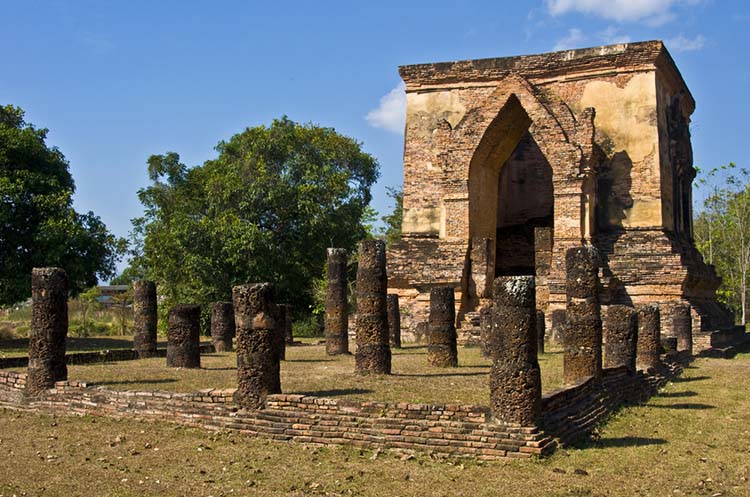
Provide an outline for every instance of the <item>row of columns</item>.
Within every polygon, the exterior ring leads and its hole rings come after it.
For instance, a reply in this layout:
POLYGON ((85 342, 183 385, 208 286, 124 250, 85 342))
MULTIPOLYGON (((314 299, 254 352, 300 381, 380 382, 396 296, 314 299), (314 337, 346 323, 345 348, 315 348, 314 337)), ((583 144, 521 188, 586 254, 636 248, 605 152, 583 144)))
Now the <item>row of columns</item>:
MULTIPOLYGON (((643 305, 636 309, 612 304, 607 311, 607 325, 603 330, 599 302, 596 254, 587 247, 576 247, 566 253, 567 322, 564 337, 564 378, 567 383, 601 375, 602 367, 654 368, 660 364, 660 318, 658 305, 643 305)), ((535 307, 534 278, 530 276, 498 277, 494 282, 493 305, 482 312, 482 334, 485 352, 492 360, 490 375, 490 402, 493 413, 500 421, 528 426, 538 422, 541 402, 541 376, 537 358, 540 344, 539 317, 535 307)), ((234 286, 231 301, 212 305, 212 320, 217 324, 214 339, 231 347, 231 328, 236 332, 238 389, 235 397, 242 408, 254 409, 261 408, 267 395, 281 392, 280 366, 288 336, 290 308, 273 303, 273 287, 267 283, 234 286)), ((390 374, 392 329, 388 319, 397 320, 397 313, 388 306, 384 243, 372 239, 360 245, 357 279, 357 351, 355 357, 355 373, 390 374)), ((38 392, 67 377, 65 362, 65 339, 67 332, 67 277, 61 268, 34 269, 32 276, 32 330, 30 343, 28 390, 38 392)), ((450 287, 436 287, 431 290, 428 341, 428 362, 434 366, 449 367, 457 365, 454 290, 450 287)), ((200 367, 199 338, 200 307, 196 305, 179 305, 169 309, 167 365, 175 367, 200 367)), ((152 353, 150 340, 155 331, 155 286, 148 282, 137 285, 138 302, 136 312, 140 326, 137 346, 147 354, 152 353)), ((329 261, 345 265, 329 269, 329 275, 345 280, 329 289, 329 295, 345 296, 346 256, 333 249, 329 254, 329 261)), ((679 343, 685 346, 691 341, 690 307, 679 305, 674 318, 679 343)), ((346 307, 339 302, 338 313, 326 311, 326 319, 341 325, 346 307)), ((341 336, 336 336, 332 343, 342 344, 341 336)))

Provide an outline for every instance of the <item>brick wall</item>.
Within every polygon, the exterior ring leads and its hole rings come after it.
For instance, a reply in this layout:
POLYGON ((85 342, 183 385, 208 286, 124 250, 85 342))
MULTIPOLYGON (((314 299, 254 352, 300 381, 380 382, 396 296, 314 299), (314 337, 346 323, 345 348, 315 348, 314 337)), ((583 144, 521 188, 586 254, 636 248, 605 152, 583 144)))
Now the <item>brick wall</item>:
POLYGON ((19 410, 164 420, 195 427, 236 430, 244 434, 288 441, 324 444, 343 444, 376 449, 402 449, 426 451, 444 455, 469 456, 488 459, 542 456, 553 451, 558 442, 569 443, 586 435, 611 413, 625 403, 644 399, 655 392, 668 375, 680 373, 674 365, 659 376, 630 376, 622 369, 605 370, 601 384, 589 378, 576 385, 545 395, 542 400, 543 420, 541 427, 524 427, 501 424, 492 418, 488 407, 480 406, 398 403, 328 399, 299 395, 273 395, 268 397, 265 408, 255 411, 239 410, 233 402, 234 390, 207 390, 191 393, 179 393, 152 391, 116 391, 76 381, 58 382, 54 388, 35 398, 24 397, 26 374, 0 371, 0 407, 19 410))

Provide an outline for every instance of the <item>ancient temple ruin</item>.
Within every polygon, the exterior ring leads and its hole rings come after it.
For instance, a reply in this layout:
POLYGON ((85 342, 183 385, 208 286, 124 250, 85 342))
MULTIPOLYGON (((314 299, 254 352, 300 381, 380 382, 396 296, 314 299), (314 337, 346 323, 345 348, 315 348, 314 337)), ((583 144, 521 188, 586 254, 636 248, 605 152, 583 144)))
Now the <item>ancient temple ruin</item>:
POLYGON ((681 303, 692 306, 694 332, 730 325, 733 317, 714 298, 720 279, 695 248, 692 235, 692 182, 694 178, 689 122, 696 103, 673 60, 660 40, 524 56, 402 66, 399 73, 406 84, 407 107, 404 158, 404 214, 401 242, 390 249, 388 256, 389 291, 400 296, 404 332, 425 336, 431 287, 449 285, 455 287, 459 338, 465 343, 479 336, 479 310, 491 300, 493 279, 498 276, 535 275, 537 306, 545 315, 548 333, 554 337, 565 314, 565 253, 568 248, 582 244, 596 247, 600 256, 601 304, 659 304, 664 322, 671 322, 672 308, 681 303))

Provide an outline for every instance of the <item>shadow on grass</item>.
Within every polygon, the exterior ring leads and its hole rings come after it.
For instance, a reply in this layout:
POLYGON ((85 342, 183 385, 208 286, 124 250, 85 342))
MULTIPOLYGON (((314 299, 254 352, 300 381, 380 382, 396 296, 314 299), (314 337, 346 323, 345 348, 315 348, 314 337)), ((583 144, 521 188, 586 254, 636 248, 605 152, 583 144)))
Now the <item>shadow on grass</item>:
POLYGON ((154 384, 173 383, 179 380, 173 379, 145 379, 143 380, 133 380, 111 381, 105 381, 92 383, 90 384, 98 386, 115 385, 143 384, 154 384))
POLYGON ((627 437, 604 438, 591 442, 590 447, 595 448, 615 448, 634 447, 666 444, 668 440, 660 438, 649 438, 645 437, 625 436, 627 437))
MULTIPOLYGON (((84 351, 123 349, 133 349, 133 340, 124 338, 94 337, 87 338, 67 337, 66 342, 66 348, 68 353, 84 351)), ((28 350, 29 338, 21 338, 19 339, 0 340, 0 350, 7 350, 11 349, 18 350, 28 350)))
POLYGON ((335 360, 333 359, 287 359, 282 362, 295 363, 308 363, 329 362, 335 362, 335 360))
POLYGON ((701 381, 711 379, 711 377, 710 376, 702 375, 703 376, 685 377, 677 377, 672 379, 671 381, 675 383, 692 382, 697 381, 701 381))
MULTIPOLYGON (((424 378, 445 377, 456 377, 479 376, 486 376, 488 372, 484 371, 482 372, 470 372, 460 373, 462 372, 448 373, 439 372, 431 373, 395 373, 390 376, 397 377, 424 378)), ((480 367, 486 368, 483 366, 475 366, 480 367)))
POLYGON ((323 390, 311 391, 295 392, 296 394, 301 395, 319 397, 333 397, 350 395, 365 394, 373 393, 373 390, 368 389, 354 388, 350 388, 348 389, 337 389, 323 390))
POLYGON ((202 370, 209 371, 235 371, 238 369, 235 367, 201 367, 202 370))
POLYGON ((702 410, 715 409, 716 407, 712 405, 705 404, 699 403, 676 403, 674 404, 667 404, 663 405, 655 404, 647 404, 647 407, 654 408, 668 409, 687 410, 702 410))
POLYGON ((691 391, 687 391, 683 392, 663 392, 658 394, 657 396, 663 398, 676 398, 693 397, 699 395, 695 392, 691 391))

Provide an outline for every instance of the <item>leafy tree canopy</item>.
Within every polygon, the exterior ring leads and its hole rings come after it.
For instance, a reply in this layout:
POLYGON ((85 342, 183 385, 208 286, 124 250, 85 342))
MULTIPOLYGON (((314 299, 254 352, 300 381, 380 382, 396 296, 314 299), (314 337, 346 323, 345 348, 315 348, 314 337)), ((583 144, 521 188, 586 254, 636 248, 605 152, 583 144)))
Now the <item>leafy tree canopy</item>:
POLYGON ((383 231, 383 235, 388 245, 396 243, 401 239, 401 232, 403 217, 403 190, 387 187, 387 195, 392 198, 394 202, 394 207, 391 213, 381 217, 384 226, 383 231))
POLYGON ((46 145, 47 129, 38 129, 24 121, 24 112, 19 108, 9 105, 0 108, 0 305, 12 304, 30 297, 30 274, 33 267, 55 266, 64 268, 68 274, 73 295, 97 283, 97 277, 107 278, 113 275, 118 256, 125 246, 125 241, 114 237, 99 218, 92 213, 77 214, 72 206, 74 183, 67 160, 58 149, 46 145))
POLYGON ((704 172, 699 171, 698 183, 708 193, 694 222, 694 234, 696 245, 702 253, 705 260, 716 267, 717 272, 722 278, 722 284, 717 293, 718 299, 737 312, 742 325, 747 322, 748 300, 748 285, 750 281, 750 171, 744 168, 738 168, 733 162, 704 172))
POLYGON ((366 233, 363 219, 371 199, 370 188, 377 178, 379 166, 373 157, 363 152, 359 143, 330 129, 309 124, 301 125, 284 117, 267 126, 249 128, 217 146, 218 158, 188 169, 173 152, 148 158, 148 169, 152 184, 138 192, 145 209, 144 216, 134 220, 134 232, 139 253, 133 260, 134 272, 143 272, 160 285, 160 292, 171 303, 181 302, 206 303, 230 298, 232 285, 268 280, 277 286, 277 300, 307 307, 311 302, 313 278, 319 277, 325 260, 327 247, 341 247, 353 250, 366 233))

